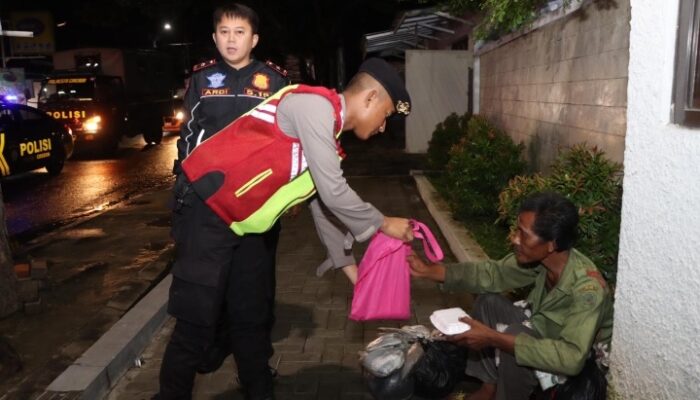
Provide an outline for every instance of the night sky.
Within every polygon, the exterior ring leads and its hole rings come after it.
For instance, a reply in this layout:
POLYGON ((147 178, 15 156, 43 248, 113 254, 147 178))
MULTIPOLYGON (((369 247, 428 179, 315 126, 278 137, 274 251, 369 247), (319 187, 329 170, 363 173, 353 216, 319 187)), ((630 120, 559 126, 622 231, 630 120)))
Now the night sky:
MULTIPOLYGON (((66 23, 61 27, 56 27, 56 50, 92 46, 138 48, 151 48, 155 40, 157 47, 183 50, 182 46, 172 46, 173 43, 189 43, 187 57, 191 64, 217 56, 211 37, 212 28, 211 13, 221 1, 203 0, 104 0, 97 1, 59 0, 39 0, 28 2, 14 0, 0 2, 0 13, 5 27, 10 12, 14 10, 49 10, 53 15, 55 24, 66 23), (174 28, 169 32, 163 31, 162 26, 167 20, 174 28)), ((363 34, 388 29, 401 10, 426 7, 415 0, 260 0, 240 2, 254 7, 260 16, 260 41, 253 55, 259 59, 270 59, 281 64, 288 53, 314 58, 320 74, 326 69, 332 69, 337 47, 342 46, 348 72, 352 73, 361 60, 361 39, 363 34)))

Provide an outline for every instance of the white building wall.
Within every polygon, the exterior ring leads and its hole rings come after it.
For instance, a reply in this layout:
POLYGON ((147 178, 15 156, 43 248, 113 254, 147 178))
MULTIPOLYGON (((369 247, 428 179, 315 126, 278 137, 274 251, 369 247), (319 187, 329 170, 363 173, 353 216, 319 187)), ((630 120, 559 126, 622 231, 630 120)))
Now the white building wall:
POLYGON ((624 155, 624 187, 618 280, 616 295, 612 361, 613 382, 617 393, 624 399, 646 400, 665 399, 673 400, 700 399, 700 130, 681 127, 670 123, 670 108, 674 78, 674 63, 679 0, 665 0, 663 5, 657 0, 634 0, 631 4, 631 27, 626 144, 624 155))
POLYGON ((406 151, 410 153, 422 153, 427 151, 428 143, 437 124, 441 122, 451 113, 463 114, 467 111, 469 100, 468 93, 469 69, 473 63, 473 53, 469 51, 439 50, 406 50, 406 84, 412 100, 411 112, 406 121, 406 151))

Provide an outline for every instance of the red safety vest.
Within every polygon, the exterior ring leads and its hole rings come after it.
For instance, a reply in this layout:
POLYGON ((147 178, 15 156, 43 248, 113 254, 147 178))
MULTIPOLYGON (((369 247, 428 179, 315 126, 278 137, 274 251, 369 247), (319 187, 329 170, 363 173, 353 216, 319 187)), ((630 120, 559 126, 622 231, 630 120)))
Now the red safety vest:
POLYGON ((328 99, 333 104, 338 155, 342 154, 338 140, 342 130, 341 103, 339 95, 331 89, 301 85, 291 85, 282 89, 248 112, 197 146, 182 162, 182 170, 192 184, 194 190, 216 214, 228 224, 237 235, 266 232, 286 210, 312 196, 316 190, 310 175, 299 140, 288 136, 277 126, 277 105, 287 94, 294 93, 318 94, 328 99))

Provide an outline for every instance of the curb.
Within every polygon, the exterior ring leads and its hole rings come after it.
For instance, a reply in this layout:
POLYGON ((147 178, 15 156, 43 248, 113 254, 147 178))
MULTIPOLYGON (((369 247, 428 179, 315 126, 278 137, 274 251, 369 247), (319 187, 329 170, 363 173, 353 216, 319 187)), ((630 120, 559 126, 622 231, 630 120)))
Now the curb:
POLYGON ((169 274, 103 335, 70 366, 65 370, 48 386, 46 390, 37 400, 61 399, 80 399, 91 400, 103 398, 127 370, 132 366, 167 318, 166 308, 169 289, 172 278, 169 274))
POLYGON ((454 219, 448 205, 441 197, 422 171, 411 170, 410 175, 414 177, 419 193, 428 210, 437 223, 451 250, 458 262, 475 262, 488 259, 487 255, 481 247, 473 238, 470 232, 463 226, 454 219))

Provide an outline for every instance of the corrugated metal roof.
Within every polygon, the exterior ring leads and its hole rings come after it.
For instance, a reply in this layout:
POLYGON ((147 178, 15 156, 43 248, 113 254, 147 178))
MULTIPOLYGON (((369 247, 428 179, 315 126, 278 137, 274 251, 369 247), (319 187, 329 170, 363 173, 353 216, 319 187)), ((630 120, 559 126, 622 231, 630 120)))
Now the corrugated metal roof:
POLYGON ((425 48, 428 40, 440 40, 440 36, 455 34, 453 26, 467 23, 467 21, 444 12, 437 11, 433 8, 426 9, 410 10, 402 13, 392 29, 384 31, 375 32, 364 35, 364 54, 374 54, 382 56, 391 55, 402 55, 406 49, 425 48))

